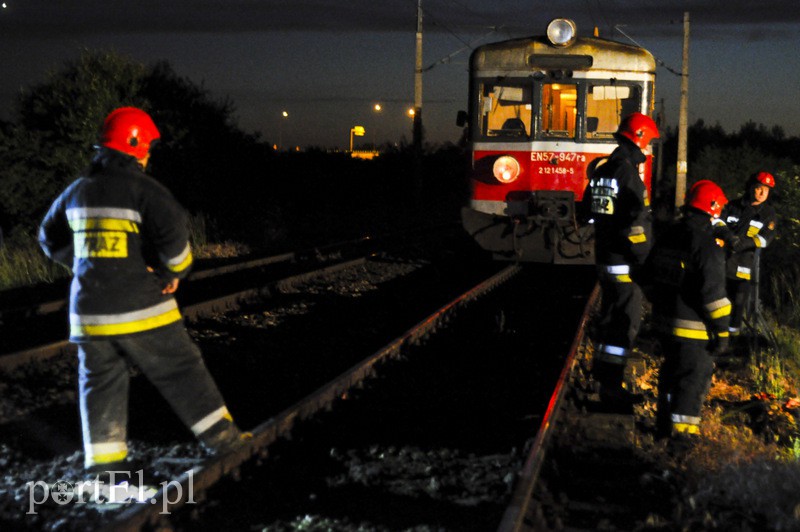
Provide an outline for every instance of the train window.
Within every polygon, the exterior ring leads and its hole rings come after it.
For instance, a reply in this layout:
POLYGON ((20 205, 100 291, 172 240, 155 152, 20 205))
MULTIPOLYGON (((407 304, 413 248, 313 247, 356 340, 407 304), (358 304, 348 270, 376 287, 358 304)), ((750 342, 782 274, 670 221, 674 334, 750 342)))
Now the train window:
POLYGON ((487 83, 482 86, 480 106, 481 112, 481 120, 480 129, 482 136, 499 139, 522 138, 527 138, 531 130, 532 92, 530 85, 506 83, 505 84, 487 83))
POLYGON ((551 83, 542 84, 542 137, 575 138, 577 113, 577 86, 573 84, 551 83))
POLYGON ((623 117, 633 112, 640 110, 641 94, 641 87, 633 85, 624 85, 604 83, 593 83, 588 86, 586 105, 587 127, 587 138, 594 139, 611 139, 623 117))

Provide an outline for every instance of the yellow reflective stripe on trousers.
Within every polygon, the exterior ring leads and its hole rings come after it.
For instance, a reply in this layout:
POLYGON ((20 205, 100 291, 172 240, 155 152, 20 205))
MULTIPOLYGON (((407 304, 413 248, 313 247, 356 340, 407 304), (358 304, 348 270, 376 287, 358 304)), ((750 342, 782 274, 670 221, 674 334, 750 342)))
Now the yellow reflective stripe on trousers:
POLYGON ((704 305, 706 310, 709 314, 712 319, 716 319, 720 317, 729 315, 731 312, 731 302, 726 296, 717 300, 704 305))
POLYGON ((635 226, 631 228, 628 238, 631 243, 636 244, 643 243, 647 241, 647 237, 643 226, 635 226))
POLYGON ((632 281, 630 277, 630 266, 625 264, 620 265, 609 265, 601 266, 604 273, 607 274, 612 281, 620 283, 631 283, 632 281))
POLYGON ((153 329, 176 322, 181 320, 181 315, 174 298, 149 308, 127 313, 103 315, 70 315, 70 336, 103 336, 129 334, 153 329))
POLYGON ((232 416, 225 405, 216 410, 202 418, 202 419, 192 425, 191 430, 196 436, 198 436, 210 428, 216 423, 224 419, 230 422, 234 422, 232 416))
POLYGON ((680 433, 689 434, 700 435, 700 429, 699 425, 695 424, 683 423, 673 423, 673 428, 676 432, 680 433))
POLYGON ((713 320, 721 317, 730 315, 732 308, 731 304, 721 307, 710 313, 710 316, 713 320))
POLYGON ((128 451, 127 444, 124 442, 110 442, 93 444, 91 443, 84 444, 85 456, 85 466, 106 464, 123 460, 127 457, 128 451))

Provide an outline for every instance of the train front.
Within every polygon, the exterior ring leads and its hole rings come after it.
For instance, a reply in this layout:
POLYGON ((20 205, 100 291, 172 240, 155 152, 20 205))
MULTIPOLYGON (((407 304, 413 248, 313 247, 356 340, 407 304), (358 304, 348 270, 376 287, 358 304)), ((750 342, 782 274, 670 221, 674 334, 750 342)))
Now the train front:
MULTIPOLYGON (((655 60, 649 52, 641 48, 594 37, 578 39, 574 23, 564 18, 550 23, 546 36, 516 39, 482 46, 473 52, 470 63, 469 137, 472 155, 470 175, 472 193, 470 204, 462 209, 462 225, 476 241, 498 259, 565 264, 590 264, 594 262, 593 226, 580 205, 587 182, 587 172, 597 160, 611 153, 616 146, 614 135, 622 118, 633 112, 652 113, 654 98, 655 60)), ((652 156, 640 169, 641 177, 650 189, 652 156)))

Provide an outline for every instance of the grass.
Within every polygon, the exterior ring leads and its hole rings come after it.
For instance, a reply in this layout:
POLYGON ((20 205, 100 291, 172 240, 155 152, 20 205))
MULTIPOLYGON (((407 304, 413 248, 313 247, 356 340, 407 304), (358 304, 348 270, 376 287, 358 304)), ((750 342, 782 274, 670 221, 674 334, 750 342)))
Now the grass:
POLYGON ((0 290, 51 282, 69 275, 69 271, 65 268, 54 263, 45 256, 33 238, 16 237, 12 242, 0 249, 0 290))
MULTIPOLYGON (((726 366, 717 366, 704 410, 700 441, 692 450, 672 463, 675 472, 684 479, 676 521, 682 530, 726 530, 739 531, 772 530, 800 530, 800 400, 798 396, 800 349, 800 333, 792 327, 773 325, 778 339, 778 346, 760 349, 726 366)), ((657 375, 644 375, 651 380, 644 386, 654 387, 657 375)))
MULTIPOLYGON (((0 249, 0 291, 21 287, 53 282, 58 279, 71 276, 69 269, 50 261, 41 250, 36 237, 29 233, 17 232, 9 240, 4 247, 0 249)), ((206 220, 203 214, 191 216, 189 223, 189 231, 194 255, 196 259, 219 258, 229 258, 245 255, 251 251, 243 244, 227 241, 221 242, 211 242, 208 237, 206 220)))

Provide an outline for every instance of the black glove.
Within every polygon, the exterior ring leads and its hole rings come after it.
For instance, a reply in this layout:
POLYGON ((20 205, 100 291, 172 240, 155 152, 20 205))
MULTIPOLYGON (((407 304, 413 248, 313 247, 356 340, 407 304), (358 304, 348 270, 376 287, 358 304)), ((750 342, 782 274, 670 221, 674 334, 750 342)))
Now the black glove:
POLYGON ((710 340, 709 351, 712 356, 719 356, 724 354, 727 352, 729 345, 729 340, 730 340, 728 336, 720 336, 718 335, 710 340))

